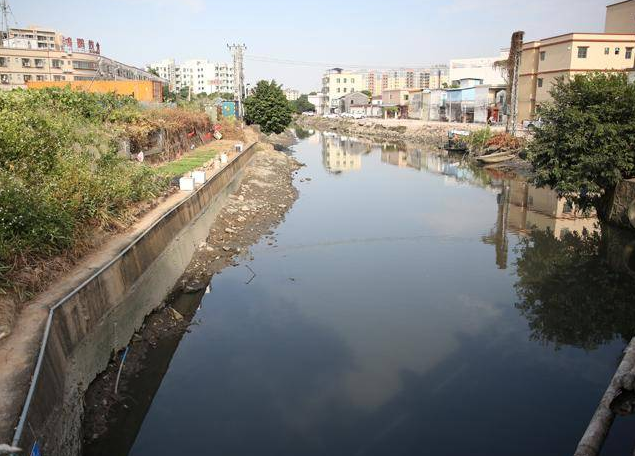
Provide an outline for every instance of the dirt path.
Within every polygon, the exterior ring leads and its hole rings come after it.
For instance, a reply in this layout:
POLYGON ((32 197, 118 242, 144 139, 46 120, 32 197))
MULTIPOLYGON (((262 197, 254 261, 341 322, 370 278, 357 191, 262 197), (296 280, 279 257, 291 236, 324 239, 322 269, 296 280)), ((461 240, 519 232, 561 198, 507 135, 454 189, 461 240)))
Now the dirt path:
MULTIPOLYGON (((130 397, 131 385, 144 369, 155 368, 157 361, 153 351, 162 350, 174 350, 192 320, 198 304, 213 275, 232 265, 238 255, 249 255, 248 248, 264 235, 271 235, 271 228, 280 223, 299 194, 293 185, 293 174, 301 165, 283 153, 275 151, 271 145, 263 145, 246 169, 240 188, 232 195, 217 217, 207 240, 200 245, 187 269, 162 307, 149 316, 140 331, 135 334, 130 344, 117 393, 114 392, 121 356, 111 362, 106 371, 91 384, 85 396, 85 417, 83 434, 87 445, 98 444, 100 437, 108 441, 108 422, 128 408, 150 406, 130 397)), ((156 388, 161 384, 159 378, 156 388)))

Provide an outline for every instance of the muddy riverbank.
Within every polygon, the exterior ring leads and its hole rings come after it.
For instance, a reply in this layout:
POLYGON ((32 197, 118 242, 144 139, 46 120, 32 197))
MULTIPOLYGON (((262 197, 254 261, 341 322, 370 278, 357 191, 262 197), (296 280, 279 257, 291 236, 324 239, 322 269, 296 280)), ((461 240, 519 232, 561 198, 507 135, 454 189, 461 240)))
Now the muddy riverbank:
MULTIPOLYGON (((112 439, 108 435, 108 422, 118 413, 128 408, 130 403, 144 400, 129 395, 130 386, 141 371, 148 368, 158 368, 152 361, 154 351, 176 346, 190 325, 198 303, 208 286, 213 275, 221 273, 224 268, 234 265, 237 258, 249 256, 248 248, 262 237, 271 235, 271 228, 280 223, 299 194, 293 185, 293 174, 301 165, 294 159, 274 150, 272 145, 261 145, 253 160, 246 169, 241 185, 217 216, 206 242, 201 243, 185 272, 161 307, 147 318, 143 326, 133 337, 128 348, 120 379, 117 385, 117 374, 121 364, 122 352, 112 359, 105 372, 92 383, 85 396, 85 414, 83 426, 83 435, 87 454, 100 454, 91 452, 91 446, 101 438, 112 439)), ((268 242, 273 246, 276 239, 270 238, 268 242)))
MULTIPOLYGON (((297 125, 304 128, 333 131, 343 135, 354 135, 368 137, 376 140, 395 141, 407 141, 431 146, 441 149, 447 141, 447 132, 451 129, 460 129, 472 131, 483 128, 483 125, 424 121, 409 119, 383 119, 367 118, 363 119, 329 118, 317 116, 299 116, 296 120, 297 125)), ((504 131, 504 127, 495 126, 490 128, 496 133, 504 131)))

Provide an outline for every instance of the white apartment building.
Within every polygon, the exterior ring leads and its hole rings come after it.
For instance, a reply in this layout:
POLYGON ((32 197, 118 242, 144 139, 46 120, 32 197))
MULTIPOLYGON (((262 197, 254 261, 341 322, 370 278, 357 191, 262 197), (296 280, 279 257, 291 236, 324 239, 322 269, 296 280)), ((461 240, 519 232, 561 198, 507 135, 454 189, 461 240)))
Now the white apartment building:
POLYGON ((169 91, 176 91, 176 65, 174 59, 165 59, 148 66, 157 71, 160 77, 168 81, 169 85, 169 91))
POLYGON ((208 94, 222 92, 234 93, 234 78, 233 65, 225 63, 213 62, 201 59, 195 59, 187 60, 180 64, 177 64, 174 59, 165 59, 148 65, 157 71, 160 76, 170 81, 170 90, 177 91, 190 86, 193 94, 206 93, 208 94))
POLYGON ((295 89, 287 88, 283 90, 283 91, 287 100, 292 101, 297 100, 300 96, 300 92, 295 89))
POLYGON ((465 79, 481 79, 485 85, 501 85, 506 84, 502 71, 494 67, 495 62, 507 59, 509 50, 502 49, 499 56, 495 57, 489 57, 462 59, 456 59, 450 60, 449 78, 451 83, 465 79))

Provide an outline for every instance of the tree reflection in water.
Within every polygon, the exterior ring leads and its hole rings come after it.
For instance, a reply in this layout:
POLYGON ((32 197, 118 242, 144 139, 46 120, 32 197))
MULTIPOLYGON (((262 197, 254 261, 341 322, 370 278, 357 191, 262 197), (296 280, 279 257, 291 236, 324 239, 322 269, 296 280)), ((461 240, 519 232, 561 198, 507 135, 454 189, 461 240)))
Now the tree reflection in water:
POLYGON ((518 258, 516 263, 518 280, 515 286, 519 299, 517 307, 528 321, 532 334, 532 339, 547 343, 553 343, 558 350, 563 344, 592 350, 619 337, 628 342, 635 334, 635 278, 628 272, 632 262, 632 243, 627 247, 622 235, 604 226, 602 233, 576 232, 565 233, 557 239, 551 231, 534 231, 527 237, 522 238, 517 248, 518 258))

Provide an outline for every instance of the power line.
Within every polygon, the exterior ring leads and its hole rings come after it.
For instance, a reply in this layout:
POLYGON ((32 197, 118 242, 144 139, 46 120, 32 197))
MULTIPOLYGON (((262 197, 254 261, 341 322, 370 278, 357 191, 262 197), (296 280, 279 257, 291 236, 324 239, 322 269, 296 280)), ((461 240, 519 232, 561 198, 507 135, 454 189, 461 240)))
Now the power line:
POLYGON ((332 68, 336 67, 356 69, 373 69, 396 70, 419 70, 442 69, 448 68, 447 66, 441 65, 424 65, 420 64, 414 65, 396 65, 392 66, 384 65, 362 64, 354 64, 338 62, 317 62, 289 59, 285 59, 267 56, 249 55, 245 55, 245 59, 251 61, 284 65, 293 66, 320 67, 322 68, 327 67, 332 68))

